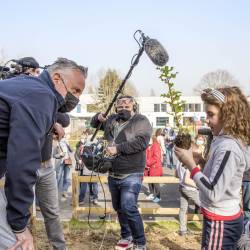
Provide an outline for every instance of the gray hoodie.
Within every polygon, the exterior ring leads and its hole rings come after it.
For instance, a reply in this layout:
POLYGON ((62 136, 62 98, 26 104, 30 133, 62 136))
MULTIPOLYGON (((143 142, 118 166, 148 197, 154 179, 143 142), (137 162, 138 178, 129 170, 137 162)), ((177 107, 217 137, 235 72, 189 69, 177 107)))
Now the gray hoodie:
POLYGON ((245 147, 237 140, 229 136, 223 135, 219 135, 213 139, 209 155, 209 159, 204 168, 204 172, 197 172, 193 178, 200 191, 201 206, 206 212, 221 216, 233 216, 239 213, 241 209, 240 206, 240 192, 242 183, 243 173, 250 168, 250 147, 245 147))

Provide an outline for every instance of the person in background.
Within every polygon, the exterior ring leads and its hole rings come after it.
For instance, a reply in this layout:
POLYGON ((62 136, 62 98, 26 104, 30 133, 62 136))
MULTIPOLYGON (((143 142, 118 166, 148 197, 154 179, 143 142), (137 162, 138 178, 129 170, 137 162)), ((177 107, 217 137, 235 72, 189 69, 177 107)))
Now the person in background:
POLYGON ((152 128, 148 119, 143 115, 137 113, 137 104, 134 98, 131 96, 125 95, 127 96, 120 96, 116 102, 116 114, 112 114, 107 118, 103 116, 103 113, 99 113, 94 116, 91 121, 91 125, 96 128, 101 123, 103 123, 101 129, 104 129, 104 138, 108 140, 109 145, 106 149, 107 152, 113 159, 112 165, 109 172, 108 182, 112 200, 113 207, 117 213, 121 230, 121 238, 118 242, 115 247, 116 250, 124 250, 133 248, 135 250, 146 250, 146 241, 143 222, 137 206, 138 198, 141 189, 144 170, 145 168, 145 152, 149 142, 152 132, 152 128))
MULTIPOLYGON (((90 140, 92 136, 91 130, 90 129, 86 129, 82 134, 80 142, 78 142, 76 149, 75 156, 76 162, 79 166, 79 175, 82 176, 90 176, 91 174, 95 177, 96 173, 89 170, 85 167, 83 162, 82 159, 83 150, 85 145, 89 145, 91 142, 90 140)), ((83 205, 87 190, 87 187, 89 190, 90 200, 94 205, 98 205, 98 183, 92 183, 82 182, 81 184, 80 182, 79 201, 79 205, 83 205)), ((96 138, 93 142, 93 144, 97 142, 96 138)))
POLYGON ((164 157, 165 155, 166 157, 166 151, 165 142, 162 129, 160 128, 158 128, 155 132, 155 136, 160 146, 161 152, 162 163, 163 163, 164 157))
MULTIPOLYGON (((162 152, 161 147, 156 137, 154 136, 150 141, 148 148, 147 146, 146 155, 146 167, 144 173, 145 176, 162 176, 163 174, 162 161, 162 152)), ((149 187, 150 193, 146 198, 148 200, 153 200, 153 202, 157 203, 161 201, 160 190, 160 184, 158 183, 148 183, 149 187)))
POLYGON ((171 128, 170 124, 167 123, 165 129, 164 128, 165 139, 165 143, 167 158, 167 165, 170 169, 174 169, 175 167, 173 156, 173 153, 174 141, 176 137, 176 134, 173 128, 171 128))
MULTIPOLYGON (((187 226, 187 220, 186 215, 188 210, 188 206, 190 201, 194 203, 197 207, 201 207, 200 206, 199 192, 196 185, 192 179, 190 177, 190 171, 179 161, 178 161, 176 166, 175 175, 180 181, 179 186, 180 196, 180 200, 179 221, 180 224, 179 229, 179 235, 182 236, 186 235, 188 233, 187 226)), ((198 146, 194 143, 192 143, 192 148, 193 156, 195 152, 196 154, 195 159, 197 166, 200 160, 197 154, 199 154, 199 150, 198 146)))
POLYGON ((59 146, 61 150, 64 154, 61 164, 58 170, 57 176, 58 188, 59 192, 61 192, 63 202, 68 196, 68 189, 71 184, 70 177, 70 171, 72 166, 72 162, 70 154, 71 153, 73 152, 70 146, 66 137, 63 137, 59 142, 59 146))
POLYGON ((34 59, 36 58, 30 57, 23 57, 25 58, 20 58, 19 61, 25 61, 25 62, 30 64, 33 67, 23 67, 22 69, 24 74, 32 76, 39 76, 40 72, 40 68, 39 63, 34 59))

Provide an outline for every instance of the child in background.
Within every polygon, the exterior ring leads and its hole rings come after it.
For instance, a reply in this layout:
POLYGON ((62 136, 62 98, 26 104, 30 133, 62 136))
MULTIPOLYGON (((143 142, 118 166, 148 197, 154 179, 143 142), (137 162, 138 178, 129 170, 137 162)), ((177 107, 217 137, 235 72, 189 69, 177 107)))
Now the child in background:
MULTIPOLYGON (((179 188, 180 194, 180 202, 179 221, 180 225, 179 230, 179 235, 182 236, 186 235, 188 233, 187 228, 187 220, 186 215, 188 210, 188 206, 191 200, 197 207, 200 207, 199 191, 198 190, 195 183, 194 182, 190 177, 190 171, 183 166, 183 164, 179 161, 178 161, 176 166, 176 170, 175 174, 180 180, 179 188)), ((196 164, 198 165, 201 155, 199 149, 199 147, 194 143, 192 143, 192 148, 193 154, 196 158, 196 164)))

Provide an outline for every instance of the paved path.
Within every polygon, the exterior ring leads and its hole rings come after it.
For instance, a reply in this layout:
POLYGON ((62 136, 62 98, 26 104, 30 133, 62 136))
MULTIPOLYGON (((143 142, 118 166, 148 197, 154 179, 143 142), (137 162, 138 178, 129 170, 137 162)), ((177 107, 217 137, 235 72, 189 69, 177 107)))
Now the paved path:
MULTIPOLYGON (((138 205, 142 207, 160 207, 179 208, 179 197, 178 184, 161 184, 161 202, 157 203, 152 202, 145 199, 147 194, 148 190, 147 184, 144 184, 140 193, 138 205)), ((72 215, 71 196, 71 191, 68 198, 59 201, 60 207, 60 211, 61 219, 71 219, 72 215)), ((103 184, 104 189, 106 194, 107 207, 111 207, 111 200, 110 195, 107 184, 103 184)), ((104 198, 102 189, 99 183, 99 206, 104 207, 104 198)), ((169 176, 174 176, 174 171, 164 167, 164 175, 169 176)), ((160 218, 159 214, 158 216, 144 216, 144 219, 148 219, 148 220, 160 218)), ((84 206, 88 206, 88 191, 85 198, 85 202, 84 206)), ((79 218, 83 219, 87 219, 87 214, 79 215, 79 218)), ((39 212, 37 214, 38 218, 43 218, 39 212)), ((91 219, 97 219, 97 216, 91 216, 91 219)))

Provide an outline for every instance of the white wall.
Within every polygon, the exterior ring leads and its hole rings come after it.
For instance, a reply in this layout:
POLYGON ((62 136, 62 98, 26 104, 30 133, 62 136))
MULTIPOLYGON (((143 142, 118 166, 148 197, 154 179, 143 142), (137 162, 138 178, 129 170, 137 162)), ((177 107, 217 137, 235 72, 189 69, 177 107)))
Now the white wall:
MULTIPOLYGON (((160 126, 157 123, 157 119, 163 119, 168 118, 171 125, 173 125, 173 117, 169 114, 166 112, 154 112, 154 104, 160 104, 160 105, 165 103, 165 98, 161 97, 153 96, 155 97, 137 97, 136 100, 139 106, 139 112, 144 115, 147 116, 151 123, 153 127, 164 127, 164 125, 160 126)), ((94 102, 93 95, 91 94, 83 94, 80 99, 79 103, 80 107, 76 108, 71 112, 70 113, 71 116, 75 118, 83 118, 81 119, 93 117, 95 113, 91 113, 87 112, 87 104, 93 104, 94 102)), ((203 104, 200 97, 198 96, 183 96, 182 99, 183 100, 188 104, 188 103, 193 104, 200 104, 202 109, 202 112, 184 112, 184 117, 192 117, 196 119, 199 119, 206 116, 204 112, 203 111, 203 104)), ((168 112, 170 111, 170 108, 168 104, 166 107, 168 112)))

